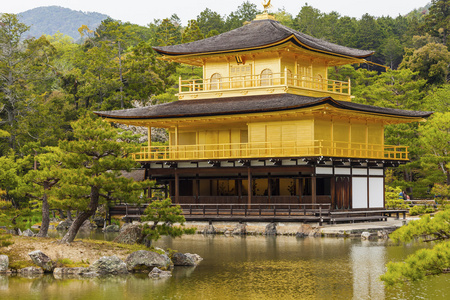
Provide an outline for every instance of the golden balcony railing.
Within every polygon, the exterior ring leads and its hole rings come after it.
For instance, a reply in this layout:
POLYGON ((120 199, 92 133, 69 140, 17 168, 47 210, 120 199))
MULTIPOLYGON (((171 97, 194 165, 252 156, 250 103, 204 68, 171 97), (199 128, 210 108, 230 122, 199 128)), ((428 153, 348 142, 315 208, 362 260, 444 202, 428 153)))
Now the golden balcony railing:
POLYGON ((408 155, 408 147, 404 146, 395 146, 373 145, 355 143, 341 142, 317 141, 299 142, 295 141, 291 142, 232 143, 226 144, 182 145, 174 146, 168 146, 142 147, 141 151, 133 154, 133 158, 137 161, 174 161, 224 159, 257 158, 292 157, 312 157, 316 156, 337 157, 342 157, 368 159, 409 160, 408 155))
POLYGON ((350 80, 346 82, 322 78, 318 76, 315 77, 299 75, 294 75, 287 72, 283 72, 281 73, 273 73, 269 75, 265 74, 251 75, 228 77, 224 77, 209 79, 193 79, 183 80, 180 76, 179 83, 179 93, 201 92, 222 91, 238 89, 264 88, 278 86, 285 86, 310 90, 337 93, 337 94, 350 95, 351 93, 351 87, 350 80))

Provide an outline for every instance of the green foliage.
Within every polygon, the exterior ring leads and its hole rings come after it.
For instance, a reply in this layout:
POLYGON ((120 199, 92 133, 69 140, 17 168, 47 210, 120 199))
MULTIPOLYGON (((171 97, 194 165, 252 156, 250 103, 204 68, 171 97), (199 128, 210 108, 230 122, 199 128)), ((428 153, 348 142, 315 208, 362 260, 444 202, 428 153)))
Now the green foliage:
POLYGON ((414 72, 417 72, 421 79, 426 79, 429 84, 441 84, 446 83, 449 72, 450 53, 445 45, 434 43, 427 43, 422 47, 414 50, 410 49, 406 51, 405 56, 400 66, 403 68, 408 68, 414 72))
POLYGON ((203 36, 208 36, 213 31, 217 32, 217 34, 224 32, 224 21, 222 17, 219 13, 213 11, 208 8, 207 8, 199 14, 196 19, 198 26, 202 32, 203 36))
POLYGON ((431 2, 432 4, 429 10, 429 14, 425 18, 425 23, 424 25, 428 32, 437 37, 441 38, 444 45, 448 45, 448 37, 450 33, 450 0, 432 0, 431 2))
POLYGON ((61 141, 59 145, 61 162, 61 174, 58 186, 54 193, 57 198, 67 202, 73 208, 84 210, 89 202, 92 189, 97 190, 105 200, 107 193, 115 193, 110 197, 118 197, 123 200, 136 201, 140 194, 140 187, 150 183, 141 184, 121 176, 121 170, 129 171, 138 164, 127 155, 137 150, 136 137, 128 133, 117 130, 108 123, 99 118, 86 116, 71 124, 74 129, 74 141, 61 141))
POLYGON ((81 262, 75 262, 70 259, 66 258, 60 258, 56 260, 56 266, 60 268, 64 268, 64 267, 68 268, 85 267, 83 268, 89 267, 89 262, 87 261, 86 263, 83 259, 81 262))
POLYGON ((436 197, 442 197, 442 199, 449 199, 450 195, 450 186, 446 184, 435 183, 432 189, 431 190, 431 194, 432 194, 436 197))
POLYGON ((22 230, 29 229, 33 225, 40 222, 40 217, 38 211, 34 211, 28 207, 16 208, 9 203, 8 201, 0 200, 0 226, 4 226, 9 229, 17 230, 18 229, 22 230))
POLYGON ((393 188, 387 185, 385 187, 385 202, 386 208, 391 209, 405 209, 408 207, 407 206, 404 202, 403 198, 399 199, 399 195, 402 191, 401 187, 397 187, 393 188))
POLYGON ((444 113, 445 112, 449 112, 450 108, 450 84, 446 84, 435 88, 422 100, 425 104, 423 108, 429 111, 440 112, 444 113))
POLYGON ((174 14, 170 19, 168 18, 162 20, 155 20, 155 24, 153 25, 155 32, 154 42, 151 44, 159 46, 166 46, 178 44, 181 42, 181 28, 178 17, 174 14))
POLYGON ((432 219, 429 215, 422 216, 420 220, 414 220, 409 222, 407 226, 404 226, 398 229, 389 236, 395 242, 410 242, 416 238, 418 238, 435 241, 448 239, 450 236, 450 210, 439 211, 432 219))
POLYGON ((415 216, 430 213, 432 213, 436 210, 433 208, 428 206, 420 205, 421 206, 417 205, 410 208, 409 213, 411 216, 415 216))
POLYGON ((421 145, 426 150, 426 154, 422 156, 421 160, 425 164, 430 163, 440 170, 446 178, 446 184, 450 186, 450 175, 449 171, 450 153, 450 113, 435 113, 424 125, 419 128, 421 145))
MULTIPOLYGON (((13 244, 14 242, 10 239, 12 239, 12 235, 8 234, 5 234, 3 230, 0 230, 0 248, 5 247, 7 247, 13 244)), ((1 202, 0 204, 1 206, 1 202)))
POLYGON ((196 20, 190 20, 189 22, 188 20, 188 25, 185 29, 182 35, 182 43, 189 43, 195 41, 200 40, 204 38, 204 36, 201 31, 196 20))
POLYGON ((389 262, 387 265, 387 272, 381 276, 381 280, 385 282, 388 286, 392 286, 396 284, 401 284, 407 281, 417 281, 422 279, 426 276, 434 275, 438 275, 443 273, 447 273, 447 271, 450 267, 450 240, 437 245, 431 249, 422 249, 407 257, 404 262, 389 262))
POLYGON ((181 208, 177 205, 172 205, 171 199, 167 199, 163 200, 156 200, 151 202, 144 212, 144 214, 141 219, 144 222, 153 222, 153 225, 145 225, 142 233, 146 236, 148 247, 151 243, 151 241, 155 241, 159 239, 161 235, 166 235, 174 237, 180 236, 186 231, 182 228, 172 226, 176 223, 183 225, 185 221, 181 208))
POLYGON ((409 222, 409 224, 398 229, 389 236, 395 242, 410 242, 417 238, 427 241, 435 241, 440 242, 431 249, 422 249, 411 255, 403 262, 390 262, 387 266, 387 272, 380 278, 388 285, 399 284, 408 281, 417 281, 429 275, 437 275, 446 272, 450 267, 450 243, 448 240, 450 237, 450 209, 439 212, 432 218, 428 215, 422 216, 420 220, 416 220, 409 222))
POLYGON ((245 24, 245 22, 250 22, 255 19, 257 14, 262 12, 257 9, 257 5, 249 1, 245 1, 238 7, 236 11, 230 13, 227 17, 225 23, 225 31, 229 31, 233 29, 239 28, 245 24))
POLYGON ((73 225, 63 239, 63 242, 72 242, 77 232, 83 221, 93 215, 99 205, 113 199, 119 199, 129 203, 138 202, 144 188, 149 188, 153 183, 148 181, 136 182, 132 179, 121 176, 123 171, 129 171, 138 165, 129 155, 138 149, 137 136, 113 128, 111 124, 99 118, 93 118, 90 114, 73 123, 74 141, 60 141, 58 152, 60 152, 60 163, 56 166, 59 180, 56 188, 52 188, 49 192, 56 201, 52 204, 58 208, 77 209, 80 213, 75 220, 73 225))

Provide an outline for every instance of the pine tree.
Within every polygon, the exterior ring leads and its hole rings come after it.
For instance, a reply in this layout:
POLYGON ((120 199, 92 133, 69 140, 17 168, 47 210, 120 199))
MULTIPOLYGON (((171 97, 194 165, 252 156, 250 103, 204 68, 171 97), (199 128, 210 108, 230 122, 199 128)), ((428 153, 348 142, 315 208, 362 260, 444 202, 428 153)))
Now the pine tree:
POLYGON ((184 31, 182 37, 182 43, 187 43, 203 39, 204 37, 200 29, 196 20, 190 20, 189 22, 188 20, 188 25, 184 31))
POLYGON ((429 10, 429 14, 425 18, 425 26, 432 35, 442 38, 442 43, 447 46, 448 40, 448 36, 450 33, 450 0, 432 0, 432 5, 429 10))
POLYGON ((40 154, 36 158, 36 166, 39 162, 39 169, 29 171, 24 177, 25 182, 29 183, 23 190, 24 194, 31 198, 41 202, 42 218, 40 229, 37 235, 39 237, 46 237, 48 232, 50 221, 50 212, 49 197, 51 197, 51 189, 57 185, 61 177, 61 171, 59 167, 60 163, 59 158, 61 155, 61 151, 56 147, 51 148, 47 148, 47 153, 40 154))
POLYGON ((114 199, 119 199, 123 201, 138 201, 143 189, 153 184, 149 182, 136 182, 132 179, 121 176, 121 170, 129 171, 133 168, 137 167, 137 163, 130 157, 131 153, 137 150, 132 142, 134 137, 124 132, 120 133, 108 123, 100 119, 94 119, 90 116, 86 116, 72 124, 76 141, 62 141, 59 146, 62 152, 61 159, 61 175, 58 188, 54 190, 58 198, 63 201, 76 202, 73 204, 80 212, 61 241, 63 243, 69 243, 73 241, 81 225, 94 214, 100 203, 114 199))
POLYGON ((428 215, 423 216, 420 220, 411 221, 408 225, 400 228, 389 236, 395 242, 403 242, 408 243, 418 238, 423 239, 427 242, 433 241, 437 243, 432 249, 422 249, 407 257, 404 262, 391 262, 387 264, 387 272, 380 278, 388 285, 400 284, 406 281, 416 281, 422 279, 426 276, 447 273, 450 267, 450 209, 438 213, 432 218, 428 215))

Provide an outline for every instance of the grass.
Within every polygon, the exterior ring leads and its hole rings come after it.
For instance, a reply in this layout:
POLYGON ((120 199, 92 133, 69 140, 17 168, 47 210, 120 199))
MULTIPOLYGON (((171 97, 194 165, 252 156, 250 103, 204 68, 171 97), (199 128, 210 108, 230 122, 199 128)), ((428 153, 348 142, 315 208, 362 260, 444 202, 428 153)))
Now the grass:
MULTIPOLYGON (((91 244, 92 244, 93 249, 98 249, 96 250, 104 249, 105 246, 111 249, 115 248, 130 250, 126 253, 130 253, 141 250, 151 250, 144 245, 136 244, 131 245, 127 244, 122 244, 108 241, 90 240, 82 240, 84 243, 91 244)), ((81 241, 81 240, 77 240, 77 241, 81 241)))
POLYGON ((85 267, 83 268, 89 267, 89 260, 85 261, 83 260, 80 262, 74 262, 70 259, 65 258, 61 258, 56 261, 56 266, 60 268, 70 268, 81 267, 85 267))

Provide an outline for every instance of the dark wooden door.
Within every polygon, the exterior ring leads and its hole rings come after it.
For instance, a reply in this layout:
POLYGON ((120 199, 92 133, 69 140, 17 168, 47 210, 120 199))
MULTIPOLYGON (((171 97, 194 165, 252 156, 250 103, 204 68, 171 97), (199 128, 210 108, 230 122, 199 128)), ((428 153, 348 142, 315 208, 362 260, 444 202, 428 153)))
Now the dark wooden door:
POLYGON ((336 177, 335 190, 335 199, 334 208, 337 209, 349 209, 351 208, 350 201, 350 177, 346 177, 338 176, 340 177, 336 177))

